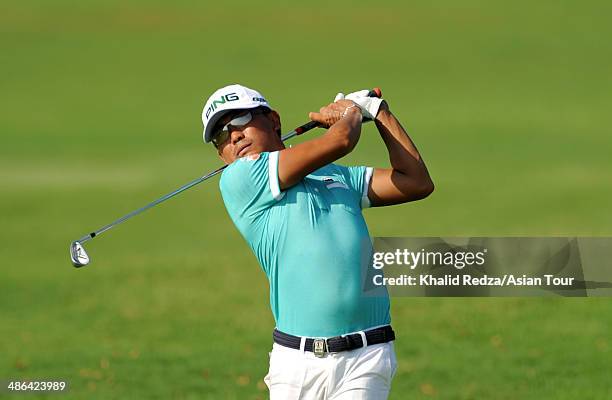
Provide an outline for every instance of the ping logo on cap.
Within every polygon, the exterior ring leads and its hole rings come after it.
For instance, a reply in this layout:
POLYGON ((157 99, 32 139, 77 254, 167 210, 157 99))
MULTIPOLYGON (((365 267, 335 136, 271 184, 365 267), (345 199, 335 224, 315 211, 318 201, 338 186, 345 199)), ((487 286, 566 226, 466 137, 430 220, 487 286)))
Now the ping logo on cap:
POLYGON ((239 100, 239 96, 236 93, 232 92, 234 93, 229 93, 221 96, 220 100, 213 100, 211 104, 207 109, 205 115, 208 120, 208 118, 211 112, 215 111, 217 109, 218 105, 224 104, 227 102, 235 101, 239 100))

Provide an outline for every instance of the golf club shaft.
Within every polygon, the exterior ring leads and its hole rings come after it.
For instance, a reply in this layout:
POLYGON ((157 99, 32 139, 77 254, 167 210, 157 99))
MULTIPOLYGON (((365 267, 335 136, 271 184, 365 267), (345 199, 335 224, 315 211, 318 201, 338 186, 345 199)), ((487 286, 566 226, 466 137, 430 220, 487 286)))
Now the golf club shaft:
MULTIPOLYGON (((163 202, 181 193, 222 172, 228 165, 223 165, 215 170, 192 181, 144 206, 136 210, 97 230, 78 239, 78 242, 83 243, 90 240, 117 225, 163 202)), ((319 125, 316 121, 311 121, 282 136, 282 140, 284 141, 313 129, 319 125)))
MULTIPOLYGON (((78 242, 83 243, 88 241, 117 225, 165 201, 220 173, 229 165, 223 165, 215 170, 192 181, 148 204, 128 214, 105 226, 78 239, 78 242)), ((289 139, 302 134, 319 126, 319 123, 315 121, 311 121, 298 127, 292 131, 282 136, 281 138, 283 142, 289 139)), ((367 93, 369 97, 381 97, 380 89, 376 88, 367 93)))

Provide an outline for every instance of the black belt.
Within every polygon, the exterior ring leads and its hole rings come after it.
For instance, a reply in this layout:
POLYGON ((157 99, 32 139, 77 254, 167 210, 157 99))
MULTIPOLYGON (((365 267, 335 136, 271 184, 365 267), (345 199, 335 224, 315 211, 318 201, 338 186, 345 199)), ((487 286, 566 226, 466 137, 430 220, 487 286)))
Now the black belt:
MULTIPOLYGON (((304 351, 313 352, 317 356, 321 357, 326 353, 332 353, 352 350, 363 347, 362 335, 358 334, 350 334, 352 335, 339 336, 328 338, 306 338, 305 342, 304 351)), ((391 326, 386 326, 370 330, 364 332, 368 346, 376 344, 385 343, 395 340, 395 335, 391 326)), ((301 337, 288 334, 275 329, 273 333, 273 338, 274 342, 280 345, 294 349, 300 349, 301 337)))

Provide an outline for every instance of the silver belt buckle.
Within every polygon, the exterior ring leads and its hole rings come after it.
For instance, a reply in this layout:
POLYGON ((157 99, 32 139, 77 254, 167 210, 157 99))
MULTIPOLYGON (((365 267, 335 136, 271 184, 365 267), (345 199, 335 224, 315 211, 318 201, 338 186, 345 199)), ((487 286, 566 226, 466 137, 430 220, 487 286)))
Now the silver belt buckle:
POLYGON ((326 339, 314 339, 313 342, 313 352, 315 356, 320 358, 324 357, 326 352, 327 352, 327 346, 326 339))

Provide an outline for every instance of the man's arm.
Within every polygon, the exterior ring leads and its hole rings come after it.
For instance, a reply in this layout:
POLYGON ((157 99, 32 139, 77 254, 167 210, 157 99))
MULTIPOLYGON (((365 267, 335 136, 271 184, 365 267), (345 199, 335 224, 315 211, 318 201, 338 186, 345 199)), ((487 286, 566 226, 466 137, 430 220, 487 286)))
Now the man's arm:
POLYGON ((329 128, 327 132, 319 137, 280 151, 278 163, 278 177, 281 190, 287 189, 300 181, 308 174, 350 153, 358 142, 361 130, 361 112, 359 107, 349 100, 340 100, 320 109, 320 113, 310 113, 309 116, 311 120, 321 123, 323 127, 329 128))
POLYGON ((383 102, 376 117, 375 122, 381 136, 388 150, 391 168, 375 168, 370 183, 368 191, 368 196, 372 206, 384 206, 404 203, 425 198, 434 191, 434 185, 430 177, 424 162, 414 144, 400 123, 390 111, 387 103, 383 102))

